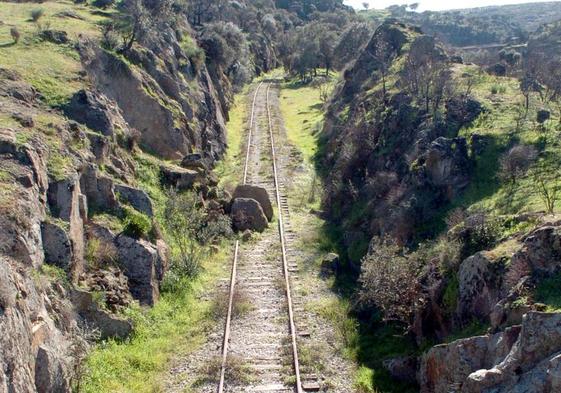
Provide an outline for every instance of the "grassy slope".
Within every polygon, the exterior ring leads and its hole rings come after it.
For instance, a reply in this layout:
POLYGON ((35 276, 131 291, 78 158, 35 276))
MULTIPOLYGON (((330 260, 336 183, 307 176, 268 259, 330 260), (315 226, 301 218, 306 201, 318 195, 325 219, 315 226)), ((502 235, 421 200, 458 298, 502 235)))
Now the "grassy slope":
MULTIPOLYGON (((323 111, 318 89, 286 82, 282 87, 280 99, 281 110, 289 141, 298 148, 306 163, 306 171, 295 178, 290 198, 291 207, 295 211, 291 215, 291 222, 294 227, 306 226, 309 230, 309 237, 303 240, 309 249, 314 249, 319 257, 314 263, 319 264, 323 255, 336 250, 336 245, 330 242, 331 237, 324 233, 329 229, 321 219, 308 213, 312 208, 319 209, 322 188, 313 170, 313 157, 317 149, 318 135, 323 119, 323 111)), ((411 343, 391 327, 373 327, 361 325, 355 317, 351 316, 351 307, 345 290, 341 288, 341 283, 331 279, 329 283, 334 293, 341 295, 331 298, 320 299, 308 305, 309 309, 318 314, 334 327, 344 357, 353 361, 357 366, 354 378, 354 390, 364 392, 395 392, 406 393, 414 391, 408 386, 392 381, 382 366, 382 360, 388 357, 410 353, 413 349, 411 343)))
POLYGON ((84 84, 79 74, 81 67, 79 56, 72 43, 65 45, 58 45, 42 41, 38 37, 39 27, 66 31, 71 41, 75 41, 79 35, 86 37, 97 37, 101 35, 97 24, 106 17, 92 14, 90 9, 85 6, 76 5, 69 1, 49 1, 41 4, 33 3, 0 3, 0 33, 0 67, 16 70, 43 95, 46 103, 52 105, 57 105, 66 101, 73 93, 81 88, 84 84), (14 44, 10 35, 10 30, 13 26, 21 33, 21 38, 18 44, 14 44), (37 23, 33 22, 30 17, 32 10, 41 9, 44 13, 37 23), (71 11, 81 19, 58 16, 62 11, 71 11))
POLYGON ((551 170, 555 170, 555 158, 561 154, 561 148, 557 140, 561 129, 557 123, 556 111, 552 107, 552 119, 545 123, 546 132, 540 131, 535 121, 536 111, 542 107, 537 95, 533 95, 528 115, 518 129, 516 124, 517 108, 524 100, 519 88, 519 83, 516 79, 507 77, 497 77, 485 74, 478 74, 473 66, 459 66, 456 71, 457 75, 466 72, 476 76, 472 94, 485 105, 487 112, 483 114, 470 126, 461 130, 460 135, 468 137, 474 134, 485 135, 489 141, 481 156, 477 157, 474 180, 461 198, 454 204, 472 209, 482 209, 499 214, 513 214, 523 212, 544 210, 544 205, 536 193, 530 176, 525 176, 516 184, 512 186, 500 182, 498 178, 499 160, 501 155, 516 143, 534 145, 540 153, 539 160, 544 162, 551 170))

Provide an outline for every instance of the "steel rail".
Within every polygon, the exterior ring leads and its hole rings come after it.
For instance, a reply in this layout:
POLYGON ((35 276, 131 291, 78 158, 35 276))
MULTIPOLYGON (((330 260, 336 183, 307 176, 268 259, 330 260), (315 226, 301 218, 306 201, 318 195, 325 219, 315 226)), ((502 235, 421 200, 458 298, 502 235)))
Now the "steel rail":
MULTIPOLYGON (((223 393, 224 389, 225 375, 227 360, 228 348, 230 336, 230 329, 232 313, 233 301, 237 272, 237 267, 239 251, 239 240, 236 240, 231 272, 229 294, 228 307, 224 331, 222 350, 222 355, 220 377, 217 393, 223 393)), ((254 123, 256 101, 257 95, 263 83, 262 81, 256 88, 253 98, 251 114, 250 118, 248 136, 246 150, 246 156, 244 166, 243 184, 247 184, 247 175, 249 158, 251 146, 252 131, 254 123)))
MULTIPOLYGON (((269 101, 269 95, 270 85, 268 83, 266 93, 266 105, 268 121, 268 128, 270 137, 273 172, 274 176, 275 191, 278 210, 278 227, 282 253, 283 271, 285 282, 285 293, 287 301, 292 350, 293 352, 293 365, 296 378, 296 393, 303 393, 299 368, 299 363, 294 315, 291 292, 284 232, 284 227, 279 186, 273 131, 269 101)), ((224 393, 225 374, 227 361, 234 292, 235 288, 239 250, 239 239, 235 244, 235 249, 231 272, 228 308, 224 332, 220 378, 218 389, 218 393, 224 393)), ((246 157, 244 167, 243 185, 247 183, 248 166, 253 126, 255 118, 255 108, 257 95, 264 82, 261 82, 256 89, 253 99, 246 150, 246 157)))
POLYGON ((278 227, 282 253, 283 267, 285 282, 286 295, 288 307, 289 322, 293 354, 293 364, 296 377, 296 387, 297 393, 303 393, 301 382, 297 344, 296 331, 294 320, 294 313, 293 309, 287 257, 284 232, 284 227, 280 193, 279 188, 278 173, 276 161, 276 154, 269 102, 269 96, 270 84, 268 84, 266 92, 266 104, 271 145, 271 151, 274 177, 275 189, 278 211, 278 227))

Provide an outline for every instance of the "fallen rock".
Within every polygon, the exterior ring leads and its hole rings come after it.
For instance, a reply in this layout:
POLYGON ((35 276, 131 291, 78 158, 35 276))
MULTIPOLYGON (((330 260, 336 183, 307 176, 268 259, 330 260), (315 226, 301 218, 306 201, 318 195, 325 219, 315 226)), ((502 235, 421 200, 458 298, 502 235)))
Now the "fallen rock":
POLYGON ((240 198, 248 198, 256 200, 261 206, 265 215, 270 222, 273 217, 273 208, 267 191, 265 188, 251 185, 238 185, 235 190, 233 194, 233 199, 240 198))
POLYGON ((203 157, 202 154, 198 153, 192 153, 187 155, 182 159, 181 164, 182 167, 188 169, 201 169, 205 171, 208 171, 208 166, 203 157))
POLYGON ((259 202, 253 199, 247 198, 234 198, 231 210, 232 223, 235 229, 239 231, 244 231, 247 229, 253 230, 261 232, 268 227, 268 221, 259 202))
POLYGON ((324 276, 329 276, 334 274, 338 271, 339 267, 339 264, 340 260, 338 255, 334 253, 328 253, 323 259, 321 263, 321 274, 324 276))
POLYGON ((192 189, 196 182, 200 182, 203 177, 198 171, 190 169, 186 169, 174 167, 164 166, 160 168, 161 170, 162 179, 164 184, 171 186, 175 188, 179 191, 192 189))
POLYGON ((146 192, 142 190, 138 189, 125 185, 115 185, 114 188, 121 198, 123 199, 137 210, 151 217, 153 216, 153 209, 151 200, 146 192))

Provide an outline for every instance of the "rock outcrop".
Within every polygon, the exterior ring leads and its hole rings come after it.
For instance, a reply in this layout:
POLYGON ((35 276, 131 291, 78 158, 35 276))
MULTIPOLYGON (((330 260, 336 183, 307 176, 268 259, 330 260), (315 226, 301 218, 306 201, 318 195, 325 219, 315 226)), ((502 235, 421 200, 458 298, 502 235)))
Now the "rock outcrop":
POLYGON ((135 299, 139 300, 141 304, 152 306, 159 298, 159 285, 158 276, 162 276, 166 268, 166 263, 165 258, 159 251, 156 246, 142 239, 138 240, 122 235, 118 235, 115 240, 115 244, 117 248, 119 257, 119 262, 128 280, 131 293, 135 299))
POLYGON ((521 326, 515 326, 497 334, 464 339, 445 345, 435 347, 422 357, 419 379, 422 393, 447 393, 451 391, 466 393, 497 393, 518 392, 547 393, 554 392, 559 385, 558 372, 559 358, 561 351, 561 313, 548 313, 530 312, 524 316, 521 326))

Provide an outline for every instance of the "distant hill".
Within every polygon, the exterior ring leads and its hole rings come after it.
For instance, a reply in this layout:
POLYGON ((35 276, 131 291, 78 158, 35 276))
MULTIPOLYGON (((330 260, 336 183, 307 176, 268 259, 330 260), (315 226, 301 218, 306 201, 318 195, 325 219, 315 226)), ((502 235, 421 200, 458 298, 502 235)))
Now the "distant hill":
POLYGON ((561 1, 485 7, 445 11, 426 11, 421 13, 415 12, 405 6, 390 6, 385 12, 377 11, 367 11, 362 14, 377 22, 386 15, 420 26, 425 33, 437 36, 443 41, 454 46, 484 45, 496 43, 503 43, 513 41, 525 41, 530 33, 538 29, 541 25, 561 20, 561 1))

